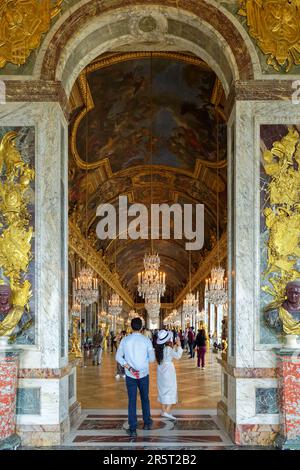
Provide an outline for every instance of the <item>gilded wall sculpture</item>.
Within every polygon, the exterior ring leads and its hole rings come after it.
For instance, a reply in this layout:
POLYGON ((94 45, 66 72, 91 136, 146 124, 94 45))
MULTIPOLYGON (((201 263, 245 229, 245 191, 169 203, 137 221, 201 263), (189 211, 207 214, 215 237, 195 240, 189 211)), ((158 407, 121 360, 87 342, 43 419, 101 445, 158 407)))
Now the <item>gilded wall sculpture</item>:
POLYGON ((34 285, 33 248, 33 239, 34 235, 33 222, 34 198, 34 179, 35 173, 33 167, 34 131, 32 128, 0 128, 0 301, 1 305, 0 320, 0 336, 9 336, 12 341, 16 340, 21 343, 32 344, 34 340, 34 316, 33 289, 34 285))
POLYGON ((0 68, 4 67, 7 62, 18 65, 24 64, 29 56, 32 50, 38 48, 41 42, 42 34, 46 33, 49 29, 51 24, 51 19, 55 17, 61 10, 62 0, 45 0, 41 1, 37 0, 1 0, 0 5, 0 68))
MULTIPOLYGON (((262 146, 261 191, 262 217, 261 222, 262 244, 262 273, 263 309, 267 311, 276 310, 283 304, 286 296, 286 287, 291 282, 300 278, 300 140, 299 131, 296 127, 276 126, 262 126, 262 146), (279 140, 273 140, 275 135, 279 136, 279 140)), ((284 327, 284 333, 290 334, 292 330, 288 326, 284 327)))
POLYGON ((255 39, 258 46, 264 54, 268 56, 267 60, 267 64, 277 71, 282 70, 286 72, 290 71, 293 65, 300 65, 300 0, 240 0, 240 6, 239 15, 245 16, 250 35, 255 39))

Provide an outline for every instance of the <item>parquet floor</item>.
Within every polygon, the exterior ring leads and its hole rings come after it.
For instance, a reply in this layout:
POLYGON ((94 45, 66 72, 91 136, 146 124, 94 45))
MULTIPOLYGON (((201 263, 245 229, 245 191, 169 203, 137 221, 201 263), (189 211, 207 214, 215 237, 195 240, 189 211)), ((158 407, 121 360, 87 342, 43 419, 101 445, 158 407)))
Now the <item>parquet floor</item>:
MULTIPOLYGON (((119 380, 115 379, 116 370, 115 355, 108 352, 104 352, 102 366, 93 366, 90 358, 85 360, 86 367, 78 367, 77 372, 77 395, 83 409, 127 409, 127 396, 125 380, 121 378, 119 380)), ((207 354, 207 362, 205 371, 196 367, 196 359, 189 359, 185 352, 182 359, 174 362, 176 367, 177 374, 178 392, 179 402, 175 409, 193 409, 197 410, 212 409, 216 409, 220 396, 221 369, 216 360, 216 354, 210 353, 207 354)), ((150 369, 150 401, 152 409, 159 409, 161 405, 157 401, 156 374, 156 364, 152 363, 150 369)))

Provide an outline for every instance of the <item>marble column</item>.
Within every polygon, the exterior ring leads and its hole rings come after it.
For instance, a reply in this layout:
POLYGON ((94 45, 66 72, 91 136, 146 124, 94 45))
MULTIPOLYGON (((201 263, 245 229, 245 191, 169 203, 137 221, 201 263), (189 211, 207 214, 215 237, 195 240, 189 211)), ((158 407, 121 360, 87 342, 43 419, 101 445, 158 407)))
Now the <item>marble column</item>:
POLYGON ((35 164, 35 191, 33 195, 35 202, 34 233, 35 251, 34 255, 35 271, 34 306, 34 343, 19 345, 23 350, 20 360, 18 388, 17 432, 21 437, 23 445, 57 445, 62 443, 65 435, 69 432, 70 426, 69 406, 70 400, 76 401, 76 388, 69 385, 72 381, 76 383, 76 366, 68 361, 68 338, 67 334, 68 322, 68 279, 67 242, 68 238, 67 223, 67 188, 68 148, 67 141, 68 131, 67 122, 59 104, 55 102, 16 103, 9 102, 0 106, 0 125, 5 132, 5 127, 30 127, 34 134, 35 164))
POLYGON ((215 331, 215 305, 210 303, 209 305, 210 311, 210 318, 209 331, 209 335, 210 333, 212 337, 213 336, 215 331))
POLYGON ((223 307, 222 305, 218 305, 217 308, 217 333, 218 343, 221 343, 222 325, 223 313, 223 307))
POLYGON ((228 359, 223 364, 223 382, 227 386, 218 408, 220 416, 224 418, 224 422, 235 443, 243 445, 252 444, 269 445, 273 443, 279 429, 279 417, 277 396, 278 388, 276 357, 272 349, 281 346, 280 339, 274 337, 266 331, 263 319, 261 286, 263 281, 261 269, 262 251, 265 246, 260 234, 261 220, 260 180, 261 162, 261 135, 263 126, 270 125, 269 143, 282 139, 285 126, 300 124, 300 107, 293 104, 291 100, 258 100, 256 89, 252 100, 246 100, 246 94, 235 102, 228 123, 228 251, 229 304, 228 319, 229 340, 228 359))

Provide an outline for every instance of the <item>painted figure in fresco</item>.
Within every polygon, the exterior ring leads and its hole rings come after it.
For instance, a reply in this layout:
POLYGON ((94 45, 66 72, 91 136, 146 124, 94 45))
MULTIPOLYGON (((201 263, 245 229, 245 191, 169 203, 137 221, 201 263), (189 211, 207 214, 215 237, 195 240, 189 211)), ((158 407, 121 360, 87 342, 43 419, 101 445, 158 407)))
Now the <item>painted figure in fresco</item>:
POLYGON ((14 306, 12 303, 12 292, 10 286, 4 284, 0 286, 0 336, 16 336, 28 326, 30 326, 31 322, 31 317, 28 311, 27 313, 24 308, 20 306, 14 306))
POLYGON ((277 308, 265 311, 265 320, 269 327, 275 329, 279 333, 283 333, 287 335, 300 335, 300 280, 295 280, 287 283, 286 288, 286 298, 282 304, 277 308))

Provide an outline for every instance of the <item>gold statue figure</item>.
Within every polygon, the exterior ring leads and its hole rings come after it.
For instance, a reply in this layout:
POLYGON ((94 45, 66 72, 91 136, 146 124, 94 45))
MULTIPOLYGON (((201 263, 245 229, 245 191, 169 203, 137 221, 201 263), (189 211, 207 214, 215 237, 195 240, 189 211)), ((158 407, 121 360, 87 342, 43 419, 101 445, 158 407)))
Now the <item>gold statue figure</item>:
POLYGON ((300 281, 299 263, 300 257, 300 143, 298 130, 290 128, 287 134, 279 141, 274 142, 272 149, 263 152, 263 161, 266 174, 270 177, 267 187, 267 199, 268 205, 264 210, 265 221, 268 232, 268 265, 264 274, 271 285, 265 285, 262 289, 273 297, 274 301, 265 308, 265 319, 268 325, 277 331, 289 335, 295 335, 300 334, 300 281))
POLYGON ((29 268, 29 264, 32 259, 31 241, 33 236, 33 228, 30 224, 30 215, 28 209, 28 190, 31 182, 34 178, 34 170, 24 162, 20 153, 15 144, 17 132, 11 131, 3 136, 0 143, 0 266, 2 278, 9 279, 9 287, 2 279, 0 287, 0 305, 2 295, 2 313, 0 307, 0 336, 5 335, 13 337, 20 333, 32 323, 29 311, 29 301, 32 295, 30 282, 26 278, 29 268))
POLYGON ((42 35, 49 30, 51 19, 57 15, 61 10, 62 0, 1 0, 0 5, 0 68, 4 66, 8 62, 18 65, 24 64, 31 51, 39 47, 42 35))
POLYGON ((247 23, 250 35, 257 41, 258 46, 264 54, 268 55, 267 64, 272 66, 275 70, 280 71, 281 66, 288 73, 293 65, 300 65, 300 0, 240 0, 240 9, 238 13, 247 18, 247 23))

